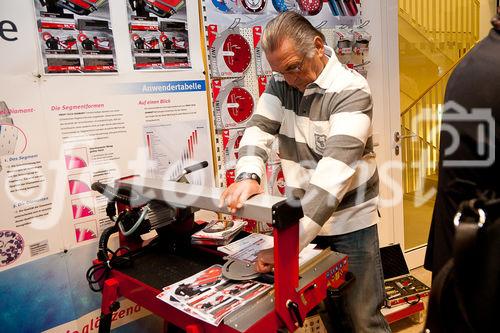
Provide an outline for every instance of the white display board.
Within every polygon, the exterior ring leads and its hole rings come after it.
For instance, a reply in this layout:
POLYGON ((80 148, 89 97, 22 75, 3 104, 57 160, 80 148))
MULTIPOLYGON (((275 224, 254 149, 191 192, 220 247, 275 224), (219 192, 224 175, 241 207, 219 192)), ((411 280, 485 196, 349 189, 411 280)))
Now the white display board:
MULTIPOLYGON (((92 182, 112 183, 116 178, 136 174, 164 178, 169 172, 152 172, 152 166, 167 163, 185 166, 200 160, 207 160, 209 167, 193 173, 193 181, 210 186, 214 185, 207 93, 202 55, 197 1, 187 1, 173 20, 182 21, 187 30, 180 31, 177 25, 167 25, 174 30, 165 31, 182 39, 189 52, 183 54, 185 60, 178 66, 169 65, 159 71, 138 71, 131 48, 130 1, 98 1, 100 7, 88 14, 76 7, 69 9, 76 2, 69 0, 54 1, 20 0, 0 2, 0 112, 0 208, 2 212, 0 223, 0 267, 2 296, 7 302, 0 320, 2 332, 27 331, 87 332, 96 329, 100 295, 91 292, 85 279, 85 273, 96 253, 98 239, 104 229, 112 224, 105 212, 106 199, 90 189, 92 182), (56 70, 48 65, 48 59, 79 59, 80 70, 56 70), (92 71, 83 64, 89 58, 111 61, 111 65, 92 71), (147 135, 151 131, 158 136, 157 146, 148 144, 147 135), (106 22, 106 31, 100 30, 99 22, 106 22), (48 5, 58 14, 46 14, 48 5), (109 51, 104 44, 104 39, 111 42, 109 51), (175 128, 175 133, 164 130, 170 126, 175 128), (167 149, 165 142, 176 149, 167 149), (31 320, 25 320, 28 312, 31 320)), ((128 331, 139 331, 156 323, 144 309, 129 302, 113 325, 128 331)))

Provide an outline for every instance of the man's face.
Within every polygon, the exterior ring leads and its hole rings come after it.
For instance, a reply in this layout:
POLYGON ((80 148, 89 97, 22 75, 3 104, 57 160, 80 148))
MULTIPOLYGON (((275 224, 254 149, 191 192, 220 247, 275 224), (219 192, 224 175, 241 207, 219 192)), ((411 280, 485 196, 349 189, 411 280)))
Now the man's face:
POLYGON ((307 57, 306 54, 311 50, 305 50, 301 51, 297 50, 293 42, 289 39, 285 38, 278 49, 266 55, 268 61, 273 71, 283 74, 285 80, 290 86, 294 87, 303 93, 307 85, 315 81, 323 69, 324 67, 324 50, 322 46, 322 42, 315 47, 313 57, 307 57))

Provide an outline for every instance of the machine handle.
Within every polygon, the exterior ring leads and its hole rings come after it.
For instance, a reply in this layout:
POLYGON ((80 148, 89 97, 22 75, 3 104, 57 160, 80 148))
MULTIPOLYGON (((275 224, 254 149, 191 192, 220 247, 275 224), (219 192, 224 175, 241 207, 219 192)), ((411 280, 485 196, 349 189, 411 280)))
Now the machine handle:
POLYGON ((139 196, 137 193, 130 192, 129 194, 118 193, 118 190, 108 185, 99 182, 95 182, 91 185, 91 189, 98 192, 107 197, 109 201, 115 202, 115 201, 129 206, 132 201, 138 202, 139 196))
POLYGON ((190 173, 204 168, 208 166, 208 162, 206 161, 202 161, 202 162, 189 166, 185 168, 184 167, 185 174, 189 174, 190 173))
POLYGON ((295 319, 298 326, 299 327, 303 327, 303 320, 300 313, 298 304, 297 303, 290 300, 288 300, 286 304, 286 306, 291 314, 291 316, 295 319))

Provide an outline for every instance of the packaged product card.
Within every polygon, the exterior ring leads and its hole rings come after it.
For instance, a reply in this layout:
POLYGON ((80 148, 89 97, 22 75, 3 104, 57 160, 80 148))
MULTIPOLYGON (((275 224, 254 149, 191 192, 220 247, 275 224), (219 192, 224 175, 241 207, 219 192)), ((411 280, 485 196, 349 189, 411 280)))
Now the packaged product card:
POLYGON ((255 104, 254 97, 244 85, 242 80, 234 80, 229 79, 225 80, 212 80, 212 91, 214 100, 214 104, 216 128, 219 130, 231 128, 239 128, 244 127, 246 123, 251 117, 253 113, 255 104))
POLYGON ((251 61, 251 44, 246 38, 241 35, 238 27, 230 28, 223 30, 220 26, 214 25, 208 25, 209 56, 212 78, 242 77, 249 66, 251 61))
POLYGON ((272 75, 272 70, 270 65, 262 48, 260 40, 264 29, 260 26, 256 26, 252 28, 253 36, 253 43, 255 55, 256 72, 258 76, 267 76, 272 75))

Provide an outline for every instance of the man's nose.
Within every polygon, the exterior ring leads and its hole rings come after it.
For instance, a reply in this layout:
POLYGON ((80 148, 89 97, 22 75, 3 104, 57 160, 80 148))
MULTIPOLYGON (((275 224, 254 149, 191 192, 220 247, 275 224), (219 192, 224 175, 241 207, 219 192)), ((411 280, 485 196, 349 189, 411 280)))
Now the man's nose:
POLYGON ((284 78, 288 85, 294 86, 295 83, 297 79, 297 76, 293 74, 288 73, 284 73, 286 74, 283 74, 284 78))

